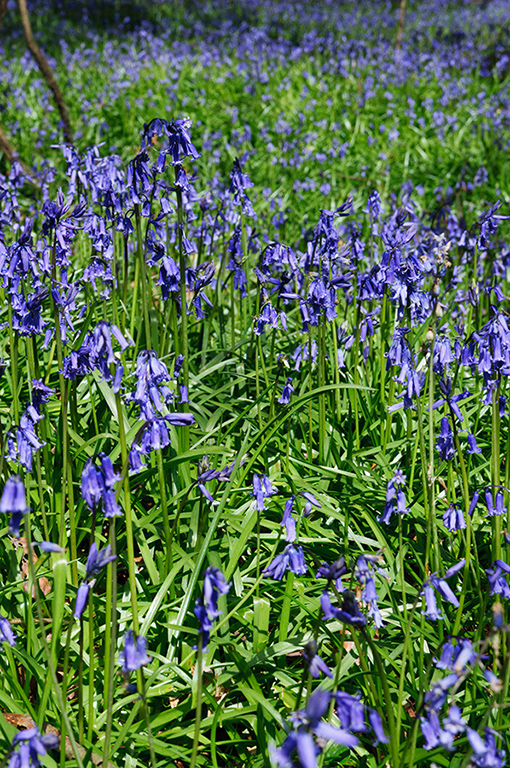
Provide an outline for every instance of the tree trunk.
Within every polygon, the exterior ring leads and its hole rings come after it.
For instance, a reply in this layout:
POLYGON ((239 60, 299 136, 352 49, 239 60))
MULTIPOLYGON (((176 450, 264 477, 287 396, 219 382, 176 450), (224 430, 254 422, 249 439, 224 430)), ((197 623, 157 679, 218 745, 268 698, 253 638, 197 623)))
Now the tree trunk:
POLYGON ((0 0, 0 28, 2 24, 7 11, 7 4, 8 0, 0 0))
POLYGON ((400 5, 399 19, 395 47, 396 51, 400 51, 401 47, 402 40, 403 34, 405 13, 406 7, 406 0, 401 0, 400 5))
POLYGON ((27 46, 36 62, 42 74, 54 96, 61 119, 64 125, 64 135, 67 142, 73 143, 73 136, 68 109, 62 94, 49 63, 37 44, 33 36, 27 8, 26 0, 18 0, 18 5, 27 46))

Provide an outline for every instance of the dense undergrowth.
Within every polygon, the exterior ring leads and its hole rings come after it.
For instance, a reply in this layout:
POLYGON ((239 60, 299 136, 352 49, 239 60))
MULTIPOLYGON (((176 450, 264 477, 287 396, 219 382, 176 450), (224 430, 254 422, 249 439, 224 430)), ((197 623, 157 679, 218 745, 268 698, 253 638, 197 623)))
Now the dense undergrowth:
POLYGON ((9 766, 76 764, 211 766, 503 766, 508 746, 510 547, 510 434, 507 411, 510 340, 508 321, 508 149, 510 140, 507 62, 508 8, 495 0, 484 5, 423 3, 408 10, 401 50, 395 50, 396 10, 389 4, 295 3, 291 13, 276 3, 111 5, 102 18, 95 4, 39 4, 32 23, 66 88, 76 145, 64 145, 49 95, 24 50, 12 8, 4 22, 1 122, 34 176, 4 162, 0 191, 1 358, 0 399, 1 553, 0 624, 0 735, 9 766))

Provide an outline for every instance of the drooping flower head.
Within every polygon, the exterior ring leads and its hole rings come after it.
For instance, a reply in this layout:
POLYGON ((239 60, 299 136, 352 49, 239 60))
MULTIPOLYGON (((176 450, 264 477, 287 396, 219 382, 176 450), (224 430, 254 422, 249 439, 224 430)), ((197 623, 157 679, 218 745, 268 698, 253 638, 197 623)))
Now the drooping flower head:
POLYGON ((230 584, 226 580, 222 572, 217 567, 209 566, 204 573, 204 584, 202 597, 196 600, 194 611, 195 615, 199 622, 199 631, 202 641, 202 649, 204 653, 207 650, 210 634, 214 621, 222 613, 218 609, 217 605, 219 596, 227 594, 230 588, 230 584))
POLYGON ((114 487, 115 483, 120 479, 120 476, 114 472, 111 461, 105 453, 101 453, 94 459, 88 459, 82 472, 81 481, 81 492, 83 498, 91 510, 96 509, 101 501, 104 513, 106 517, 121 516, 122 512, 117 502, 114 487))
POLYGON ((22 480, 19 475, 13 475, 6 481, 0 501, 0 513, 6 513, 11 515, 9 530, 17 539, 20 535, 19 528, 22 518, 28 513, 29 509, 26 502, 25 488, 22 480))
POLYGON ((332 697, 332 692, 321 689, 317 689, 310 697, 305 708, 294 713, 290 719, 291 729, 281 747, 271 749, 271 757, 274 763, 281 768, 288 768, 292 766, 298 766, 302 768, 317 768, 317 758, 322 751, 324 740, 331 740, 338 744, 350 748, 356 747, 359 742, 357 737, 346 729, 333 726, 325 720, 332 697))
POLYGON ((84 580, 80 585, 77 592, 77 596, 74 614, 74 618, 80 619, 87 603, 89 592, 96 580, 96 576, 110 563, 116 559, 116 555, 111 555, 111 545, 107 545, 104 549, 98 551, 96 544, 92 543, 86 565, 86 575, 84 580))
POLYGON ((120 654, 119 662, 122 666, 122 672, 126 675, 133 671, 136 671, 151 662, 152 658, 148 656, 146 651, 147 643, 146 638, 140 635, 136 636, 132 630, 128 630, 124 636, 124 646, 120 654))
POLYGON ((47 750, 57 748, 59 744, 58 736, 48 733, 42 736, 37 727, 34 727, 30 729, 21 731, 14 736, 12 743, 13 751, 9 759, 8 768, 37 768, 41 765, 40 758, 46 755, 47 750))
POLYGON ((18 636, 13 633, 10 622, 4 617, 0 616, 0 642, 7 642, 12 648, 16 643, 16 638, 18 636))

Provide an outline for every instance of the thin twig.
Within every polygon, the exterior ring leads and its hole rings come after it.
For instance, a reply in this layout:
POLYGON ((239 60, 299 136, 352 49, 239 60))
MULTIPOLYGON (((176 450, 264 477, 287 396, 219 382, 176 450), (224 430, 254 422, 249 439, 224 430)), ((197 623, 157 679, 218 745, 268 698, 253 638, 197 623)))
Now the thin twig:
POLYGON ((27 45, 42 74, 54 96, 61 119, 64 125, 64 135, 67 142, 73 143, 73 134, 68 109, 61 91, 49 63, 36 42, 33 36, 27 7, 26 0, 18 0, 18 5, 20 13, 23 30, 27 45))

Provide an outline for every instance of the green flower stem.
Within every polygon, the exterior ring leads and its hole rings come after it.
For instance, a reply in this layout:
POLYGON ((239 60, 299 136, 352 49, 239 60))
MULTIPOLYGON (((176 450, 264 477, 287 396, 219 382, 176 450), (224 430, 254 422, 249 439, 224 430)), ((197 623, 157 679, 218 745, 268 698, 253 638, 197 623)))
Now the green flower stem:
POLYGON ((403 703, 407 656, 412 651, 411 640, 410 636, 413 625, 414 616, 420 600, 419 592, 412 606, 408 619, 406 621, 406 629, 403 646, 402 655, 400 663, 400 672, 398 694, 397 700, 398 702, 396 714, 395 731, 397 738, 400 738, 401 722, 404 701, 403 703))
POLYGON ((124 312, 122 314, 120 327, 123 334, 125 333, 127 317, 128 297, 129 264, 128 239, 128 234, 122 234, 123 254, 123 273, 122 296, 122 303, 124 312))
MULTIPOLYGON (((176 186, 178 230, 179 267, 180 277, 181 321, 180 353, 184 356, 181 377, 182 375, 182 383, 189 391, 189 358, 188 335, 187 301, 186 294, 186 260, 183 245, 184 211, 183 207, 182 190, 180 186, 176 186)), ((189 426, 184 426, 180 432, 180 444, 184 453, 189 449, 190 430, 189 426)), ((183 411, 188 411, 189 409, 187 404, 183 404, 183 411)), ((178 173, 178 166, 175 166, 176 181, 178 173)))
POLYGON ((398 766, 399 754, 399 746, 400 742, 399 735, 396 729, 393 707, 393 703, 390 694, 387 677, 383 666, 381 657, 377 648, 366 628, 362 628, 361 633, 367 642, 372 652, 374 660, 378 670, 380 681, 382 685, 389 731, 390 746, 390 750, 392 757, 392 762, 394 766, 398 766))
POLYGON ((428 404, 429 418, 429 453, 428 476, 429 508, 429 518, 433 527, 434 547, 436 558, 434 566, 434 570, 438 569, 440 560, 439 557, 437 537, 437 529, 435 517, 436 508, 435 491, 436 482, 434 461, 435 457, 434 407, 434 387, 435 381, 433 364, 434 356, 435 324, 432 324, 433 337, 430 344, 428 374, 428 390, 429 400, 428 404))
POLYGON ((309 671, 305 668, 302 673, 299 687, 296 696, 296 700, 294 706, 294 711, 298 711, 300 707, 303 692, 305 683, 309 675, 309 671))
POLYGON ((154 747, 154 742, 151 725, 150 714, 146 691, 145 678, 142 670, 140 670, 141 674, 140 676, 141 692, 145 717, 147 725, 148 739, 150 756, 151 760, 152 768, 156 768, 157 762, 154 747))
POLYGON ((274 383, 272 389, 270 400, 270 404, 269 417, 270 419, 274 418, 275 412, 275 404, 277 388, 281 370, 280 366, 278 366, 276 375, 274 383))
POLYGON ((79 738, 80 744, 83 744, 84 728, 83 688, 83 659, 84 637, 84 630, 83 617, 80 617, 79 642, 78 690, 78 718, 79 738))
MULTIPOLYGON (((134 338, 134 332, 136 323, 139 317, 138 310, 138 290, 140 282, 140 258, 135 259, 135 269, 134 276, 133 293, 131 299, 131 309, 130 332, 131 338, 134 338)), ((140 334, 137 334, 136 340, 135 359, 139 344, 140 334)))
POLYGON ((356 444, 356 449, 360 450, 360 435, 359 412, 358 394, 359 376, 359 356, 360 336, 361 330, 360 326, 361 308, 360 300, 358 301, 356 309, 356 332, 354 348, 354 353, 353 372, 355 388, 353 389, 354 411, 356 444))
POLYGON ((256 565, 256 598, 259 599, 259 588, 261 569, 260 570, 261 552, 261 519, 260 512, 257 508, 257 521, 256 528, 257 542, 256 565))
POLYGON ((395 382, 393 378, 390 378, 388 396, 386 403, 387 403, 386 423, 385 426, 381 425, 381 429, 383 433, 382 440, 382 448, 383 454, 386 450, 386 445, 390 442, 393 412, 389 410, 389 406, 393 405, 395 386, 395 382))
MULTIPOLYGON (((67 695, 68 685, 69 662, 71 638, 73 623, 72 617, 69 622, 66 638, 64 662, 61 688, 64 699, 67 695)), ((65 744, 66 732, 65 723, 61 715, 60 732, 60 764, 61 768, 65 768, 66 755, 65 752, 65 744)), ((83 733, 82 718, 78 717, 78 737, 81 745, 83 742, 83 733)), ((82 686, 80 680, 78 688, 78 697, 80 697, 82 686)))
POLYGON ((230 312, 231 334, 231 349, 232 355, 235 355, 236 343, 235 338, 236 340, 235 314, 235 302, 234 275, 232 271, 230 282, 230 312))
POLYGON ((168 574, 170 559, 169 544, 170 546, 170 526, 169 522, 167 498, 165 477, 163 465, 162 450, 158 449, 156 452, 156 457, 160 494, 162 518, 163 518, 163 527, 165 539, 165 566, 164 575, 165 579, 168 574))
MULTIPOLYGON (((26 710, 35 722, 37 716, 32 703, 20 683, 18 677, 18 671, 16 666, 12 649, 10 645, 7 642, 3 648, 3 652, 5 652, 11 676, 10 682, 14 687, 18 696, 23 703, 26 710)), ((6 678, 6 672, 2 670, 2 676, 6 678)))
POLYGON ((146 266, 141 225, 141 219, 139 205, 135 204, 134 208, 135 212, 136 234, 137 244, 137 257, 139 264, 139 273, 141 278, 143 315, 144 319, 146 349, 149 350, 152 348, 151 341, 151 332, 149 310, 148 283, 147 267, 146 266))
POLYGON ((203 639, 201 633, 199 633, 197 647, 197 656, 195 670, 196 668, 197 680, 196 707, 195 726, 193 746, 190 762, 190 768, 195 768, 200 736, 200 732, 202 709, 203 681, 203 639))
POLYGON ((401 587, 402 599, 404 622, 407 626, 407 605, 406 586, 404 568, 404 553, 403 530, 403 526, 402 515, 398 514, 398 519, 399 554, 398 552, 399 559, 400 581, 401 587))
MULTIPOLYGON (((326 428, 326 393, 322 392, 319 396, 318 408, 319 410, 319 437, 318 441, 319 459, 319 464, 325 464, 326 428)), ((325 369, 326 351, 325 335, 326 329, 325 327, 326 321, 323 316, 318 330, 319 344, 319 371, 319 387, 323 388, 326 383, 326 373, 325 369)))
POLYGON ((383 708, 382 703, 372 675, 372 671, 368 665, 366 656, 364 652, 359 638, 357 632, 353 627, 351 634, 352 639, 356 647, 361 668, 364 673, 370 692, 372 699, 380 712, 383 708))
POLYGON ((465 556, 464 579, 463 589, 459 597, 459 605, 457 609, 454 626, 452 634, 457 635, 459 631, 463 613, 463 609, 466 595, 469 589, 469 580, 471 557, 471 548, 472 526, 469 510, 470 505, 468 479, 464 458, 461 447, 454 415, 452 412, 452 418, 454 438, 459 462, 461 470, 462 482, 462 490, 464 505, 464 516, 466 524, 465 556))
MULTIPOLYGON (((494 496, 499 489, 500 485, 500 419, 499 401, 501 389, 500 381, 492 393, 492 425, 491 476, 492 491, 494 496)), ((492 560, 501 559, 501 540, 502 536, 501 519, 500 515, 494 515, 492 521, 493 532, 492 543, 492 560)))
MULTIPOLYGON (((313 406, 312 399, 310 397, 308 411, 308 430, 307 451, 309 460, 312 460, 313 446, 313 406)), ((308 364, 309 392, 312 393, 313 389, 313 378, 312 349, 312 339, 311 326, 308 329, 308 364)))
MULTIPOLYGON (((333 322, 329 324, 331 328, 331 334, 333 345, 333 352, 332 357, 333 363, 334 379, 336 385, 340 385, 340 372, 338 366, 338 342, 337 333, 338 329, 336 319, 333 322)), ((334 393, 336 413, 337 415, 337 420, 340 421, 342 417, 340 390, 336 389, 334 393)))
POLYGON ((88 690, 87 725, 87 739, 90 743, 95 730, 94 686, 95 678, 94 662, 95 658, 94 633, 94 616, 92 592, 89 592, 88 607, 88 630, 89 652, 89 667, 88 690))
POLYGON ((379 383, 381 407, 381 429, 383 428, 386 412, 385 387, 386 381, 386 364, 385 359, 388 304, 387 294, 385 287, 381 311, 380 328, 379 366, 379 383))
POLYGON ((178 229, 178 241, 180 284, 181 312, 181 324, 180 353, 184 355, 184 360, 182 370, 182 381, 185 386, 189 386, 189 363, 188 340, 187 306, 186 287, 186 263, 183 245, 184 212, 183 207, 182 192, 181 188, 176 186, 177 207, 178 229))
POLYGON ((420 449, 422 469, 423 497, 425 516, 427 523, 427 532, 425 554, 425 569, 429 569, 430 554, 432 546, 432 541, 434 541, 434 570, 438 569, 439 557, 436 525, 432 515, 430 502, 431 486, 431 479, 427 465, 422 413, 421 403, 418 397, 416 406, 417 410, 417 419, 420 442, 420 449))
MULTIPOLYGON (((34 564, 31 555, 28 560, 31 584, 28 585, 31 592, 31 585, 35 586, 34 592, 36 609, 40 630, 40 638, 47 664, 53 686, 53 691, 58 703, 75 759, 79 768, 84 768, 67 712, 66 701, 62 694, 55 667, 53 663, 52 656, 47 640, 44 628, 44 621, 39 593, 37 586, 37 581, 34 564)), ((25 534, 29 553, 32 553, 32 546, 30 526, 30 520, 31 516, 30 513, 25 516, 25 534)))
POLYGON ((279 627, 278 642, 284 642, 289 635, 289 623, 293 589, 295 578, 295 574, 288 570, 286 578, 286 583, 279 623, 279 627))
MULTIPOLYGON (((103 748, 103 765, 107 765, 110 757, 111 734, 114 690, 115 654, 117 639, 117 561, 115 560, 107 565, 107 586, 105 620, 106 625, 105 640, 104 690, 106 714, 106 727, 103 748)), ((110 521, 109 541, 112 555, 117 555, 115 527, 115 516, 110 521)), ((138 617, 135 613, 132 620, 138 622, 138 617)))
POLYGON ((7 302, 8 312, 9 351, 10 359, 10 369, 12 384, 12 400, 14 420, 15 424, 19 425, 20 419, 18 393, 18 338, 13 328, 13 322, 12 307, 10 301, 7 302))
MULTIPOLYGON (((116 392, 115 396, 121 453, 124 475, 124 479, 122 485, 124 493, 124 506, 129 579, 131 603, 133 617, 133 628, 136 635, 139 631, 138 620, 137 597, 136 577, 134 555, 134 540, 130 489, 128 465, 128 453, 120 393, 116 392)), ((160 450, 155 453, 159 454, 160 450)))

